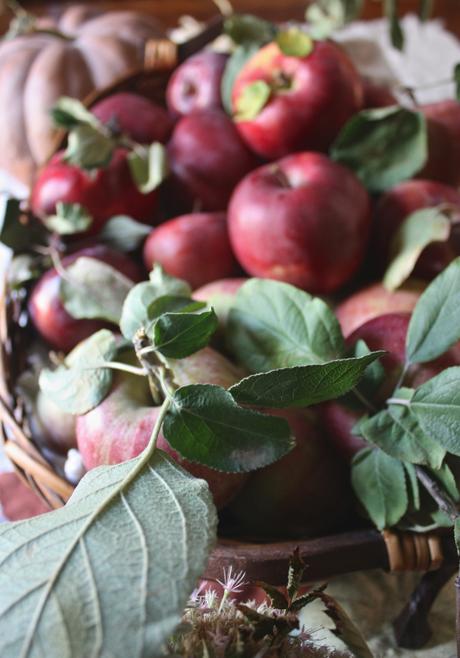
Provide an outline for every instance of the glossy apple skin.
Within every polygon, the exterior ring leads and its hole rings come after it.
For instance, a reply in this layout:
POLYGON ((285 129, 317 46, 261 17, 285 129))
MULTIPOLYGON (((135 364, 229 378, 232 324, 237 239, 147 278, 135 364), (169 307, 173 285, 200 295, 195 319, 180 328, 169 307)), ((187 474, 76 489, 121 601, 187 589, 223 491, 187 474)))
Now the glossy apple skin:
MULTIPOLYGON (((66 352, 70 350, 78 343, 91 335, 108 324, 99 320, 76 319, 70 316, 65 309, 59 297, 59 291, 61 278, 56 269, 52 268, 42 275, 33 289, 28 304, 29 313, 34 325, 40 334, 53 348, 66 352)), ((99 260, 110 265, 133 281, 138 281, 143 277, 140 268, 128 257, 105 246, 98 245, 80 250, 64 258, 62 264, 64 268, 68 266, 78 258, 83 256, 99 260)))
MULTIPOLYGON (((389 313, 371 319, 352 333, 347 340, 347 345, 352 346, 359 340, 364 340, 371 350, 383 350, 387 352, 380 361, 385 369, 385 379, 380 389, 373 397, 373 401, 378 406, 382 405, 397 385, 405 360, 405 342, 410 319, 410 313, 389 313)), ((328 435, 340 454, 350 460, 356 452, 368 445, 364 440, 352 435, 351 431, 353 427, 366 410, 360 413, 336 402, 331 402, 320 405, 322 421, 328 435)), ((460 344, 457 344, 439 358, 431 362, 423 364, 415 364, 410 368, 404 381, 404 386, 417 387, 446 368, 460 364, 460 344)))
POLYGON ((361 265, 366 249, 370 227, 370 210, 368 194, 353 173, 321 154, 307 152, 286 157, 276 163, 266 165, 249 174, 237 187, 230 202, 228 218, 231 243, 235 254, 242 267, 253 276, 275 279, 290 283, 314 293, 325 294, 335 291, 351 279, 361 265))
POLYGON ((200 210, 225 210, 234 187, 246 174, 257 166, 259 162, 242 141, 233 122, 223 111, 214 109, 194 113, 183 117, 177 124, 168 146, 168 152, 175 190, 175 194, 184 197, 189 206, 198 205, 200 210))
POLYGON ((428 133, 428 148, 429 154, 428 161, 419 175, 421 178, 435 180, 454 186, 460 185, 460 103, 452 99, 425 105, 420 108, 427 119, 428 133))
POLYGON ((121 92, 107 97, 94 105, 90 110, 102 123, 116 126, 119 132, 127 135, 136 142, 143 144, 149 144, 156 142, 166 143, 170 136, 175 122, 165 109, 152 101, 137 94, 126 92, 121 92))
POLYGON ((228 55, 210 50, 204 50, 186 59, 175 71, 170 78, 166 91, 166 99, 169 110, 173 115, 182 116, 197 111, 222 107, 221 94, 221 86, 222 78, 228 55))
POLYGON ((229 508, 228 515, 233 525, 252 539, 290 538, 322 536, 327 533, 343 528, 349 521, 352 497, 344 465, 334 452, 319 430, 311 411, 290 410, 276 413, 288 420, 297 445, 290 453, 275 463, 253 473, 229 508))
POLYGON ((261 80, 272 86, 279 80, 284 88, 273 92, 268 102, 256 117, 250 120, 237 120, 236 124, 241 135, 253 151, 262 157, 271 160, 302 150, 327 150, 347 120, 362 108, 363 100, 363 88, 361 78, 347 54, 337 45, 330 41, 317 41, 312 53, 306 57, 290 57, 283 54, 275 43, 268 44, 252 57, 241 70, 235 81, 232 93, 233 114, 237 117, 239 99, 247 86, 261 80))
POLYGON ((335 309, 335 314, 340 323, 343 334, 346 338, 358 328, 375 317, 389 313, 406 312, 411 312, 415 306, 426 285, 424 282, 410 279, 401 288, 392 292, 388 290, 380 283, 373 283, 355 292, 342 301, 335 309))
POLYGON ((31 210, 39 217, 45 217, 54 214, 58 202, 81 204, 94 219, 90 232, 93 234, 98 232, 108 219, 116 215, 127 215, 145 224, 152 224, 156 221, 157 191, 144 195, 138 189, 132 179, 126 158, 126 150, 117 148, 109 165, 93 172, 85 171, 64 161, 64 152, 59 152, 41 170, 33 187, 30 200, 31 210))
POLYGON ((169 220, 153 230, 146 240, 143 253, 145 266, 150 272, 154 263, 158 263, 171 275, 185 280, 191 285, 192 289, 199 287, 217 279, 231 276, 238 271, 238 265, 232 251, 228 235, 226 214, 222 212, 207 213, 193 213, 169 220))
MULTIPOLYGON (((137 456, 147 445, 160 408, 153 406, 147 380, 127 373, 116 373, 111 391, 98 407, 77 418, 76 432, 78 445, 85 467, 91 469, 101 465, 119 463, 137 456)), ((171 361, 176 382, 180 386, 196 383, 209 383, 227 388, 243 377, 241 372, 217 352, 208 347, 191 356, 176 362, 171 361)), ((218 508, 222 507, 235 495, 247 478, 247 474, 232 474, 224 473, 181 459, 161 433, 156 446, 165 451, 193 475, 203 478, 207 481, 213 494, 215 503, 218 508)))
MULTIPOLYGON (((380 274, 385 270, 391 259, 390 252, 392 240, 396 232, 408 215, 420 209, 446 204, 453 207, 460 214, 460 193, 455 189, 439 182, 424 180, 411 180, 400 183, 381 196, 374 210, 372 256, 380 274)), ((460 252, 460 242, 457 232, 454 228, 449 241, 430 244, 422 253, 414 269, 413 275, 424 280, 430 280, 439 274, 460 252)))

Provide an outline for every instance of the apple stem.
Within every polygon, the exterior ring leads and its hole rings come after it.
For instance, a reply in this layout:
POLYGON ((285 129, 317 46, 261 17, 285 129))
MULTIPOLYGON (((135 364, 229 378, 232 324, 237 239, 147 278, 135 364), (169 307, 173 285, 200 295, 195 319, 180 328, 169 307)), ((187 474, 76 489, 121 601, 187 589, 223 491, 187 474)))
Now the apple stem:
POLYGON ((421 466, 415 466, 416 473, 418 479, 437 504, 440 510, 447 514, 452 521, 455 521, 460 515, 458 507, 454 500, 446 492, 432 476, 421 466))

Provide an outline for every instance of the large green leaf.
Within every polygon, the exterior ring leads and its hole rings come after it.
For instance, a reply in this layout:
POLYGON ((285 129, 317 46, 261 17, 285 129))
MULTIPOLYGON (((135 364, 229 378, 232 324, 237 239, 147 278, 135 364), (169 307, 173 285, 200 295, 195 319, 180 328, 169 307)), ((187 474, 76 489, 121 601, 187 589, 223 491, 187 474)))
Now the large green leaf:
POLYGON ((40 387, 52 400, 55 404, 65 412, 79 415, 85 413, 99 404, 107 394, 111 386, 112 380, 112 370, 103 366, 113 359, 117 351, 117 345, 114 335, 104 328, 81 343, 68 354, 64 363, 55 370, 43 369, 40 375, 39 382, 40 387))
POLYGON ((72 129, 68 137, 68 144, 65 153, 65 160, 71 164, 83 169, 90 170, 105 167, 110 163, 115 147, 115 140, 111 137, 107 135, 98 128, 91 125, 81 124, 72 129))
POLYGON ((172 406, 165 419, 163 429, 164 435, 172 447, 184 458, 225 472, 247 472, 267 465, 279 459, 295 446, 287 421, 279 417, 269 416, 238 406, 229 392, 218 386, 202 384, 181 387, 174 395, 172 406))
POLYGON ((287 368, 251 375, 233 386, 229 390, 237 402, 243 404, 278 408, 301 407, 309 406, 340 397, 355 387, 368 366, 385 353, 375 352, 362 357, 338 360, 318 365, 310 365, 287 368))
POLYGON ((426 121, 422 113, 395 106, 393 107, 364 110, 353 116, 346 124, 339 134, 331 148, 331 157, 352 170, 371 192, 380 192, 392 187, 398 183, 411 177, 423 167, 427 158, 427 134, 426 121))
POLYGON ((153 326, 153 346, 166 357, 176 359, 182 359, 205 347, 218 326, 218 319, 213 309, 199 313, 165 313, 159 317, 153 326))
POLYGON ((80 125, 89 125, 95 127, 100 127, 100 123, 96 117, 86 108, 82 102, 74 98, 64 96, 59 98, 55 105, 51 108, 51 116, 56 126, 68 130, 80 125))
POLYGON ((79 204, 58 202, 56 205, 56 214, 48 217, 44 221, 45 225, 50 231, 58 233, 60 235, 71 235, 85 231, 91 226, 93 220, 91 216, 85 208, 79 204))
POLYGON ((96 259, 87 257, 80 257, 66 268, 66 277, 61 277, 60 290, 60 296, 66 310, 73 317, 78 319, 89 318, 103 319, 116 324, 120 322, 123 305, 128 294, 134 284, 130 279, 108 264, 96 259))
POLYGON ((162 655, 163 645, 180 620, 183 609, 198 577, 203 574, 216 533, 216 515, 207 484, 190 476, 161 451, 156 451, 148 460, 144 454, 134 460, 114 466, 98 468, 86 475, 65 507, 57 511, 20 522, 1 526, 0 531, 0 654, 3 658, 88 658, 92 656, 116 656, 122 658, 143 658, 162 655))
POLYGON ((409 326, 406 341, 406 350, 408 363, 421 363, 433 360, 439 356, 460 339, 460 258, 456 258, 428 287, 421 296, 413 312, 409 326))
POLYGON ((230 313, 227 329, 227 337, 230 348, 239 361, 251 372, 258 372, 294 366, 323 363, 341 358, 345 352, 344 342, 339 323, 332 311, 324 301, 285 283, 260 279, 251 279, 240 288, 230 313))
POLYGON ((378 448, 364 448, 354 458, 352 464, 352 482, 353 488, 358 498, 365 508, 371 519, 379 530, 396 525, 408 509, 408 502, 404 466, 400 461, 388 455, 378 448))
POLYGON ((118 215, 113 217, 107 222, 104 225, 98 236, 98 240, 111 247, 117 250, 127 252, 132 251, 137 248, 153 229, 151 226, 138 222, 130 217, 123 215, 118 215))

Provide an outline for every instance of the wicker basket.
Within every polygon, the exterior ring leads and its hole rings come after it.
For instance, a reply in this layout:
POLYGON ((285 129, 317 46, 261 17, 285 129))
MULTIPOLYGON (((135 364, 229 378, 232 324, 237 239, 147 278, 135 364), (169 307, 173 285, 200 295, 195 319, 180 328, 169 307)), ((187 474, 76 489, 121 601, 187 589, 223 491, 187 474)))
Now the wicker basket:
MULTIPOLYGON (((440 531, 429 535, 387 532, 382 534, 369 528, 314 539, 265 543, 252 543, 233 540, 221 540, 211 556, 205 578, 221 577, 223 568, 231 565, 246 572, 249 579, 262 580, 279 586, 285 582, 289 559, 295 548, 299 548, 300 555, 308 565, 308 577, 311 582, 354 571, 378 568, 394 571, 418 571, 424 574, 410 601, 395 622, 396 637, 400 645, 408 648, 420 648, 430 636, 427 620, 428 612, 440 589, 455 572, 458 564, 452 533, 440 531)), ((0 436, 6 453, 22 480, 38 494, 51 509, 63 506, 73 492, 73 486, 67 481, 58 467, 46 459, 32 440, 23 404, 15 394, 17 378, 24 369, 25 346, 30 343, 33 330, 24 320, 26 296, 9 291, 6 280, 3 287, 0 308, 0 436)), ((216 37, 222 30, 222 18, 216 18, 198 36, 179 46, 167 40, 155 40, 147 44, 144 69, 120 79, 106 89, 94 93, 85 100, 88 107, 112 93, 123 91, 135 92, 164 105, 166 84, 174 67, 216 37)), ((56 149, 61 147, 65 136, 62 132, 57 138, 56 149)))

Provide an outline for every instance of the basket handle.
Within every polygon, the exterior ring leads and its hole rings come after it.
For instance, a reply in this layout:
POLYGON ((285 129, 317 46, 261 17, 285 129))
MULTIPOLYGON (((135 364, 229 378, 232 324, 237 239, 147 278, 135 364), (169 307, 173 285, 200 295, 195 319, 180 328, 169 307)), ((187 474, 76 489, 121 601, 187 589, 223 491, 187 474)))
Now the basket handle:
POLYGON ((217 16, 209 21, 203 31, 186 42, 179 45, 168 39, 151 39, 146 42, 144 57, 144 69, 150 71, 169 71, 176 67, 178 63, 183 61, 193 54, 197 52, 220 35, 222 32, 224 20, 224 16, 217 16))

